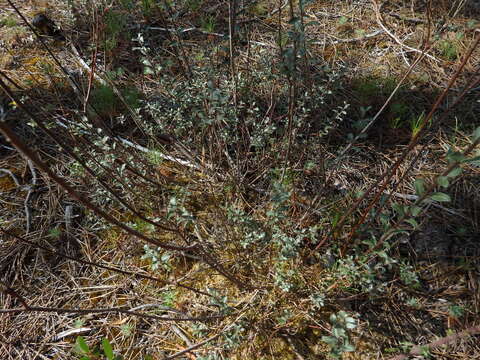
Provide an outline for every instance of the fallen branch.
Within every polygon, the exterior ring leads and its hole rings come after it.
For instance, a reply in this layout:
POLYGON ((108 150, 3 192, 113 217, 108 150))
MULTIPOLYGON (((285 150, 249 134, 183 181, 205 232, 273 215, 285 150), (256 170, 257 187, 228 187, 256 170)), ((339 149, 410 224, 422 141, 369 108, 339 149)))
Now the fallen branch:
POLYGON ((67 337, 74 335, 78 335, 90 332, 92 329, 93 328, 84 327, 80 327, 82 328, 77 328, 71 329, 61 332, 52 338, 52 341, 59 341, 64 338, 67 337))
POLYGON ((187 289, 199 294, 214 298, 216 298, 208 293, 184 284, 174 281, 169 281, 135 271, 136 272, 124 270, 103 264, 85 260, 54 250, 48 248, 35 242, 16 235, 0 226, 0 232, 8 236, 12 237, 29 245, 47 252, 50 254, 64 258, 84 265, 96 267, 136 278, 144 279, 157 282, 163 285, 172 285, 187 289))
POLYGON ((390 12, 388 15, 390 16, 406 22, 411 22, 417 24, 422 24, 426 23, 426 21, 421 19, 404 17, 404 16, 401 15, 393 12, 390 12))
POLYGON ((43 312, 60 314, 61 313, 81 314, 110 313, 119 313, 136 316, 149 319, 164 321, 204 321, 222 318, 224 318, 224 315, 217 315, 197 317, 166 317, 149 314, 147 314, 129 310, 123 307, 103 308, 82 309, 60 308, 48 307, 30 306, 26 308, 0 309, 0 313, 14 313, 37 312, 43 312))
POLYGON ((165 360, 170 360, 192 351, 217 338, 222 334, 217 334, 201 342, 188 347, 189 348, 187 348, 172 355, 165 358, 165 360))
POLYGON ((467 329, 459 333, 454 334, 446 337, 441 338, 428 344, 420 346, 418 345, 413 346, 408 354, 401 354, 391 358, 388 360, 401 360, 406 359, 411 356, 415 356, 420 355, 426 350, 431 350, 440 346, 445 345, 457 340, 468 336, 475 335, 480 333, 480 326, 476 326, 467 329))
MULTIPOLYGON (((224 318, 224 315, 216 315, 196 317, 185 316, 183 317, 167 317, 143 313, 133 310, 129 310, 124 307, 101 308, 83 309, 61 308, 52 307, 30 306, 26 300, 16 291, 0 279, 0 283, 3 287, 3 292, 17 299, 23 307, 22 308, 0 309, 0 313, 14 313, 37 312, 58 313, 56 314, 64 313, 83 314, 106 313, 119 313, 141 317, 155 320, 172 321, 205 321, 215 319, 224 318)), ((177 310, 173 309, 166 310, 167 311, 184 314, 177 310)))
POLYGON ((320 41, 312 42, 312 44, 317 45, 333 45, 342 43, 346 43, 357 42, 367 40, 375 37, 385 33, 385 30, 380 29, 373 32, 360 37, 354 38, 342 39, 338 39, 334 41, 320 41))

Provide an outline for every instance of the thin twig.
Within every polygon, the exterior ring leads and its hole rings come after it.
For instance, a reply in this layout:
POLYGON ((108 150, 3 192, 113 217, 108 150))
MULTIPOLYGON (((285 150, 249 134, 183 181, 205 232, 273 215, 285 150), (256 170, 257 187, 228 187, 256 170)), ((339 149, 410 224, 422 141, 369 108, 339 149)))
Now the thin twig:
POLYGON ((92 68, 83 60, 75 46, 71 43, 72 56, 73 54, 75 58, 81 66, 82 67, 89 73, 89 79, 92 75, 101 85, 107 86, 107 83, 103 78, 98 75, 96 70, 93 66, 93 64, 92 63, 92 68))
POLYGON ((412 348, 408 354, 404 354, 396 355, 388 360, 403 360, 408 358, 412 356, 417 356, 422 354, 425 349, 429 349, 430 350, 438 347, 442 345, 448 344, 462 338, 469 336, 476 335, 480 333, 480 326, 474 326, 463 331, 446 337, 441 338, 428 344, 420 346, 417 345, 412 348))
POLYGON ((283 5, 280 6, 274 9, 269 15, 269 16, 273 16, 274 15, 278 12, 279 12, 289 4, 288 0, 286 0, 283 5))
POLYGON ((377 22, 380 26, 396 43, 405 48, 413 52, 420 53, 418 54, 423 54, 432 60, 436 61, 437 62, 441 62, 433 56, 429 54, 426 54, 425 51, 420 50, 406 45, 401 41, 390 31, 387 28, 383 23, 382 21, 382 17, 380 11, 380 7, 377 3, 376 0, 372 0, 377 20, 377 22))
POLYGON ((165 358, 165 360, 170 360, 192 351, 219 337, 222 334, 217 334, 199 343, 192 345, 187 348, 172 355, 165 358))
POLYGON ((184 341, 186 345, 190 347, 191 346, 193 345, 188 337, 184 334, 182 330, 174 324, 172 324, 171 327, 176 334, 184 341))
POLYGON ((47 252, 53 255, 61 257, 84 265, 92 266, 115 272, 120 274, 125 275, 136 278, 144 279, 152 281, 159 283, 163 285, 171 285, 181 287, 199 294, 214 298, 215 296, 203 291, 197 289, 177 282, 165 280, 160 278, 147 275, 143 274, 138 271, 129 271, 116 268, 98 263, 81 259, 77 257, 74 257, 58 251, 50 249, 37 243, 16 235, 0 226, 0 231, 4 234, 12 237, 29 245, 47 252))
MULTIPOLYGON (((453 215, 458 216, 466 220, 469 220, 469 218, 457 211, 449 209, 439 204, 439 203, 429 199, 428 199, 424 202, 433 206, 446 212, 453 215)), ((396 192, 391 193, 385 190, 385 194, 388 194, 405 200, 416 201, 420 198, 419 197, 418 195, 408 194, 404 194, 396 192)))
POLYGON ((324 45, 328 44, 329 45, 333 45, 337 44, 344 43, 358 42, 370 39, 383 34, 385 33, 385 30, 381 29, 372 32, 363 36, 355 38, 342 39, 338 39, 334 41, 316 41, 311 43, 311 44, 316 45, 324 45))
POLYGON ((11 0, 6 0, 9 4, 23 21, 28 27, 35 35, 42 45, 46 50, 65 75, 67 76, 67 80, 78 97, 81 101, 82 96, 81 95, 81 90, 79 86, 72 77, 69 73, 63 66, 55 55, 45 42, 42 36, 40 36, 36 30, 24 16, 11 0))
POLYGON ((27 159, 27 163, 29 168, 32 175, 32 179, 31 184, 27 187, 28 189, 27 195, 24 201, 24 208, 26 216, 26 234, 30 233, 32 217, 31 216, 31 209, 29 203, 32 194, 37 184, 37 177, 35 169, 33 164, 31 160, 27 159))
MULTIPOLYGON (((427 187, 422 195, 418 197, 414 204, 417 206, 425 202, 428 197, 433 191, 437 185, 436 179, 441 176, 447 176, 454 169, 460 166, 461 161, 454 161, 438 176, 433 180, 431 184, 427 187)), ((392 225, 380 238, 374 247, 370 248, 367 252, 368 253, 372 252, 377 249, 382 245, 384 241, 394 234, 396 230, 411 214, 411 208, 405 212, 405 214, 398 219, 395 224, 392 225)), ((477 139, 470 145, 467 148, 462 154, 463 158, 467 156, 480 144, 480 138, 477 139)))
MULTIPOLYGON (((95 10, 95 22, 94 37, 95 47, 94 51, 92 55, 92 68, 89 74, 88 80, 88 84, 86 93, 84 101, 84 107, 83 111, 86 113, 93 85, 93 81, 95 74, 95 69, 97 60, 98 50, 98 20, 97 15, 95 10)), ((83 61, 80 56, 78 58, 82 65, 87 65, 83 61)), ((76 50, 72 43, 72 50, 76 50)), ((77 51, 76 54, 79 55, 77 51)), ((88 68, 88 64, 86 67, 88 68)))
POLYGON ((338 162, 363 134, 365 134, 383 112, 407 78, 412 72, 416 65, 422 60, 426 53, 422 53, 409 68, 407 72, 403 76, 382 106, 373 117, 366 125, 356 136, 345 148, 334 161, 338 163, 338 162))
MULTIPOLYGON (((190 251, 197 247, 195 245, 185 247, 167 243, 147 236, 144 234, 126 225, 121 221, 118 220, 109 213, 101 209, 83 195, 75 190, 72 186, 68 184, 66 180, 55 173, 39 158, 36 152, 32 151, 5 123, 0 122, 0 130, 4 136, 8 138, 13 146, 25 156, 31 160, 36 166, 44 172, 54 181, 58 184, 65 190, 75 199, 92 211, 112 224, 117 226, 132 235, 146 242, 169 250, 190 251)), ((0 79, 0 85, 4 85, 1 81, 0 79)))
POLYGON ((0 284, 4 287, 3 291, 7 294, 19 300, 19 301, 22 305, 24 308, 24 310, 27 310, 31 308, 29 306, 25 299, 12 288, 4 282, 5 281, 0 280, 0 284))
POLYGON ((14 313, 37 312, 58 313, 56 314, 65 313, 85 314, 100 313, 121 313, 150 319, 166 321, 203 321, 215 319, 224 318, 224 315, 217 315, 197 317, 184 317, 180 318, 159 316, 150 314, 141 313, 133 310, 129 310, 124 307, 101 308, 85 309, 80 309, 60 308, 52 307, 30 306, 26 300, 16 291, 4 282, 5 281, 0 280, 0 284, 4 287, 3 291, 15 298, 22 304, 23 308, 4 309, 0 309, 0 313, 14 313))
POLYGON ((387 15, 394 17, 403 21, 410 22, 418 24, 422 24, 426 23, 426 21, 421 19, 404 17, 404 16, 401 15, 393 12, 391 12, 387 15))
POLYGON ((234 85, 233 98, 233 102, 235 106, 235 110, 237 107, 237 80, 235 63, 234 50, 234 43, 236 23, 236 18, 237 0, 229 0, 229 49, 231 77, 234 85))
POLYGON ((480 41, 480 35, 472 44, 459 67, 451 78, 446 88, 437 98, 428 115, 424 117, 420 125, 417 133, 413 136, 408 145, 404 150, 397 161, 389 168, 386 173, 382 176, 373 184, 369 188, 348 210, 337 223, 332 232, 343 225, 352 212, 356 210, 366 197, 370 195, 374 190, 378 188, 376 195, 367 208, 360 219, 356 223, 351 233, 351 238, 359 225, 362 224, 372 207, 376 204, 386 188, 390 180, 394 175, 403 161, 404 161, 408 153, 416 146, 423 135, 426 125, 432 118, 434 114, 459 76, 467 61, 471 56, 474 50, 478 45, 480 41))
POLYGON ((93 329, 91 328, 86 327, 82 327, 80 328, 76 328, 63 331, 54 336, 52 339, 53 342, 58 341, 66 337, 73 336, 71 335, 76 335, 90 332, 93 329))
POLYGON ((0 172, 2 172, 8 174, 12 179, 17 187, 20 187, 20 183, 17 178, 13 172, 9 170, 4 168, 0 168, 0 172))
POLYGON ((224 315, 220 315, 196 317, 166 317, 149 314, 146 314, 129 310, 123 307, 105 308, 82 309, 60 308, 50 307, 30 306, 26 308, 0 309, 0 313, 14 313, 37 312, 55 313, 59 314, 63 313, 82 314, 119 313, 141 317, 155 320, 166 321, 204 321, 222 318, 224 318, 224 315))

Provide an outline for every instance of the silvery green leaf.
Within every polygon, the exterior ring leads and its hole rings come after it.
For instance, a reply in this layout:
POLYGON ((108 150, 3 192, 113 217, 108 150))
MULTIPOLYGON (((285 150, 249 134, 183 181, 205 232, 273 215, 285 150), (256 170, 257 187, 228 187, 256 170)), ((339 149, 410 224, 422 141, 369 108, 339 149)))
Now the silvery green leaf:
POLYGON ((354 329, 356 326, 356 320, 354 318, 348 317, 347 316, 346 323, 346 328, 349 329, 354 329))
POLYGON ((334 337, 330 336, 322 336, 321 340, 326 343, 332 346, 334 346, 338 343, 338 339, 334 337))
POLYGON ((473 134, 472 140, 475 142, 475 141, 480 140, 480 127, 476 128, 473 134))
POLYGON ((418 206, 411 206, 410 209, 411 214, 415 217, 419 215, 422 210, 422 208, 418 206))
POLYGON ((452 178, 453 178, 461 174, 462 170, 462 168, 458 167, 457 167, 453 169, 447 174, 447 177, 452 178))
POLYGON ((102 340, 102 345, 104 352, 104 353, 108 360, 112 360, 114 359, 114 355, 112 347, 108 339, 104 338, 102 340))
POLYGON ((425 190, 425 183, 423 179, 416 179, 414 183, 415 190, 417 195, 420 196, 421 196, 424 194, 425 190))
POLYGON ((407 219, 406 222, 410 224, 414 229, 418 228, 418 224, 419 225, 417 221, 413 219, 407 219))
POLYGON ((451 200, 450 196, 447 194, 439 192, 438 192, 431 195, 430 194, 430 199, 439 202, 450 202, 451 200))
POLYGON ((147 66, 145 66, 143 71, 144 75, 150 75, 154 74, 154 72, 152 68, 147 66))
POLYGON ((436 181, 438 185, 439 185, 444 188, 447 188, 449 185, 449 180, 447 176, 439 176, 436 181))
POLYGON ((477 166, 480 166, 480 156, 476 156, 476 157, 471 158, 464 161, 465 163, 469 163, 477 166))
POLYGON ((405 213, 404 206, 397 203, 394 203, 392 206, 395 211, 399 216, 403 216, 405 213))
POLYGON ((339 337, 344 337, 346 336, 346 332, 345 329, 341 328, 334 327, 332 330, 332 334, 333 336, 338 338, 339 337))
POLYGON ((449 163, 460 162, 464 161, 465 160, 465 156, 461 153, 456 151, 454 151, 450 148, 448 151, 446 156, 449 163))
POLYGON ((76 339, 76 343, 79 349, 84 353, 88 353, 89 351, 89 347, 86 342, 84 338, 82 336, 78 336, 76 339))

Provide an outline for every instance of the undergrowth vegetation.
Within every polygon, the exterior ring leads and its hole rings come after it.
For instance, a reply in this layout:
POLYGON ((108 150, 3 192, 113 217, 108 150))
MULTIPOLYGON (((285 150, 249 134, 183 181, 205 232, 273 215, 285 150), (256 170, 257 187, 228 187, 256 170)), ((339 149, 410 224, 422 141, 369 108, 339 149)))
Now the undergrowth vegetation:
POLYGON ((480 153, 479 92, 480 40, 475 2, 365 1, 224 1, 55 1, 55 6, 0 0, 2 45, 5 57, 1 64, 0 153, 0 258, 0 352, 2 359, 64 358, 95 359, 241 359, 406 358, 411 355, 435 358, 474 358, 479 355, 480 153), (44 28, 29 26, 38 12, 48 14, 67 40, 53 39, 44 28))

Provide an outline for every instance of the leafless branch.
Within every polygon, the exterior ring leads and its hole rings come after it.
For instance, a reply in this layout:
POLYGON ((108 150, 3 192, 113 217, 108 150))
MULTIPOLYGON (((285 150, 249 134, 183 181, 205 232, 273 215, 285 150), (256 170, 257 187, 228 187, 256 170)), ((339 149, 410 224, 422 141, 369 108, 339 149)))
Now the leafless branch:
POLYGON ((424 350, 427 349, 431 350, 440 346, 451 343, 461 338, 478 334, 480 333, 480 326, 474 326, 463 331, 446 337, 441 338, 428 344, 420 346, 417 345, 412 348, 408 354, 401 354, 391 358, 388 360, 403 360, 408 358, 411 356, 416 356, 421 355, 424 350))

